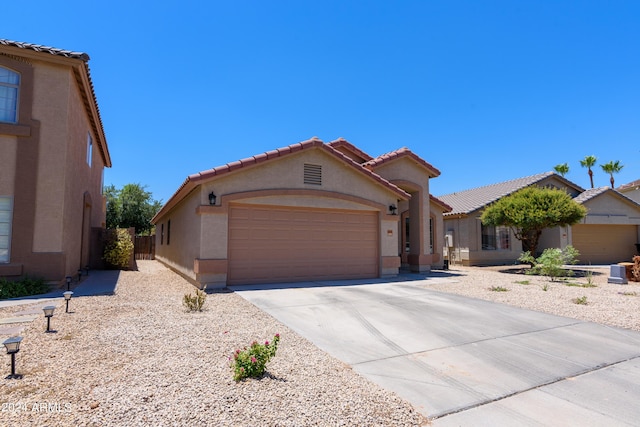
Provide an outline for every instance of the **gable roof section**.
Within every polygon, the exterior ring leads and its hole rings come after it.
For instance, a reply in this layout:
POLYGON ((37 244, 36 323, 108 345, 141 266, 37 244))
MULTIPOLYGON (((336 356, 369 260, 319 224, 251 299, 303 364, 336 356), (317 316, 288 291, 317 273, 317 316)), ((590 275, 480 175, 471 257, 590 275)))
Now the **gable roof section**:
POLYGON ((3 39, 0 39, 0 47, 5 46, 10 48, 7 53, 10 54, 11 49, 21 49, 23 52, 16 50, 15 55, 34 53, 36 57, 43 60, 47 60, 46 54, 52 59, 67 60, 67 66, 71 62, 75 78, 80 88, 81 96, 95 135, 96 135, 96 142, 106 167, 111 167, 112 164, 95 92, 88 65, 89 55, 82 52, 77 52, 46 46, 3 39))
POLYGON ((436 168, 418 156, 406 147, 404 147, 399 149, 379 156, 364 163, 363 166, 371 170, 372 170, 383 165, 403 158, 410 158, 428 172, 429 179, 440 175, 440 171, 436 168))
POLYGON ((358 148, 343 138, 339 138, 333 141, 332 141, 327 144, 338 151, 345 154, 357 163, 363 163, 373 159, 373 157, 358 148), (352 157, 357 157, 363 160, 359 162, 352 157), (354 155, 352 156, 348 154, 354 155))
POLYGON ((603 186, 605 187, 600 187, 586 190, 574 198, 575 201, 582 204, 599 196, 608 193, 623 200, 624 201, 633 205, 637 208, 640 208, 640 204, 621 193, 620 192, 609 187, 603 186))
POLYGON ((494 184, 440 196, 438 198, 452 207, 452 211, 444 215, 465 215, 470 213, 517 191, 535 184, 549 177, 555 176, 555 178, 563 182, 568 186, 584 191, 583 189, 570 181, 553 172, 543 173, 494 184))
POLYGON ((640 188, 640 179, 628 183, 620 186, 615 190, 621 192, 629 191, 640 188))
POLYGON ((380 185, 395 193, 400 199, 407 200, 412 197, 403 190, 383 178, 377 174, 363 167, 344 154, 324 142, 316 137, 310 139, 294 144, 247 158, 236 161, 188 176, 182 184, 157 214, 153 217, 152 222, 176 205, 194 189, 203 183, 208 181, 216 177, 235 172, 244 168, 254 166, 262 163, 276 160, 282 157, 308 149, 315 148, 321 149, 373 180, 380 185))

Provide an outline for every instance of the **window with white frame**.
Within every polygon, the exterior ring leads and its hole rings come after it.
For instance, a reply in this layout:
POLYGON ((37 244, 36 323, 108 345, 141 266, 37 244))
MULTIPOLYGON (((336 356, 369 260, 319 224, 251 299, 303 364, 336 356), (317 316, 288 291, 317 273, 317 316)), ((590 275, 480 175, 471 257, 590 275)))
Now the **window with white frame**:
POLYGON ((90 133, 88 133, 87 144, 87 157, 86 159, 89 166, 91 167, 92 163, 92 151, 93 145, 92 138, 90 133))
POLYGON ((11 229, 12 207, 12 197, 0 197, 0 263, 8 263, 10 260, 10 251, 11 229))
POLYGON ((17 123, 18 101, 18 93, 20 78, 19 74, 1 66, 0 69, 0 122, 17 123))
POLYGON ((510 240, 510 232, 508 227, 500 226, 489 226, 481 225, 482 241, 482 250, 507 250, 511 249, 510 240))

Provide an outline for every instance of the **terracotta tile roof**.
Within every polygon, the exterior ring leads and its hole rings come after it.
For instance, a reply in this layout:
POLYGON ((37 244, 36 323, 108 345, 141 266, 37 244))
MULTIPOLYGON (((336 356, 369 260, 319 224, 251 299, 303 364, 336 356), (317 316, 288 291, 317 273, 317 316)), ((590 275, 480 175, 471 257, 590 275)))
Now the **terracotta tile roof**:
POLYGON ((91 122, 94 127, 94 133, 96 134, 98 147, 103 157, 106 166, 111 168, 112 164, 107 144, 102 121, 88 63, 90 58, 88 54, 81 52, 77 52, 46 46, 3 39, 0 39, 0 47, 5 46, 27 50, 50 55, 73 59, 81 61, 81 66, 77 67, 73 67, 74 74, 81 89, 81 94, 91 122), (86 77, 86 82, 83 77, 83 73, 86 77))
POLYGON ((32 50, 37 52, 41 52, 48 53, 52 55, 63 56, 68 58, 79 59, 85 62, 89 61, 89 55, 85 53, 81 52, 76 52, 52 47, 34 44, 3 39, 0 39, 0 44, 19 48, 32 50))
POLYGON ((553 172, 543 173, 494 184, 477 188, 462 191, 440 196, 438 198, 452 207, 452 211, 444 215, 461 215, 468 214, 518 190, 530 186, 539 182, 548 177, 554 176, 568 185, 581 191, 585 191, 580 187, 553 172))
POLYGON ((361 158, 365 161, 373 160, 373 157, 358 148, 343 138, 339 138, 335 140, 328 143, 328 145, 336 149, 343 148, 361 158))
POLYGON ((620 191, 622 191, 623 192, 627 190, 631 190, 636 188, 640 188, 640 179, 628 183, 620 186, 615 190, 620 191))
POLYGON ((152 221, 159 217, 174 206, 195 188, 204 182, 216 177, 230 173, 243 168, 252 166, 310 148, 316 147, 325 150, 359 172, 364 174, 390 190, 396 193, 399 198, 407 200, 412 197, 403 190, 383 178, 374 172, 361 166, 350 158, 316 137, 311 138, 311 139, 236 161, 191 175, 189 175, 179 188, 169 199, 159 212, 155 215, 152 221))
POLYGON ((439 176, 440 172, 439 170, 415 154, 409 149, 404 147, 399 149, 379 156, 364 163, 363 166, 374 169, 386 163, 391 162, 404 157, 409 157, 428 171, 430 178, 439 176))

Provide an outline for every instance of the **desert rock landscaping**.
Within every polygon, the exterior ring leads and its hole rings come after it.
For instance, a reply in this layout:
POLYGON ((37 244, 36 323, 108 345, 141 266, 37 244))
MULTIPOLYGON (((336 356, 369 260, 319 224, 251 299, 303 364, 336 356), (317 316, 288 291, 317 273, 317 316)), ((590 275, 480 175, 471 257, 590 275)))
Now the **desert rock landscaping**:
MULTIPOLYGON (((3 354, 0 387, 2 409, 0 425, 98 426, 173 425, 347 426, 416 426, 429 424, 427 419, 408 403, 355 373, 349 366, 330 356, 233 292, 221 291, 208 294, 202 312, 189 312, 182 303, 184 295, 195 293, 195 287, 156 261, 138 261, 139 271, 121 271, 115 295, 73 298, 70 313, 65 315, 63 299, 56 300, 57 309, 51 325, 58 333, 46 334, 46 319, 40 315, 21 332, 24 339, 17 357, 16 371, 25 376, 20 380, 4 380, 10 369, 10 358, 3 354), (251 344, 273 339, 276 333, 281 336, 276 355, 268 362, 264 377, 234 382, 230 361, 235 351, 251 344)), ((640 283, 607 284, 607 269, 593 267, 590 279, 582 274, 566 280, 551 281, 547 278, 522 274, 522 267, 456 267, 427 276, 436 279, 407 282, 439 292, 448 292, 619 327, 640 330, 640 283)), ((10 317, 29 305, 0 308, 0 317, 10 317)))
MULTIPOLYGON (((155 261, 138 261, 139 272, 121 271, 115 296, 73 298, 71 314, 64 314, 64 303, 60 300, 51 326, 57 333, 45 334, 46 320, 41 315, 21 333, 24 339, 16 359, 16 371, 25 377, 20 380, 4 380, 10 369, 10 358, 2 353, 0 388, 1 404, 0 425, 97 426, 163 425, 216 426, 293 426, 326 425, 413 426, 427 423, 426 419, 393 393, 384 390, 355 373, 350 367, 327 354, 235 294, 222 292, 209 294, 202 312, 188 312, 182 304, 183 296, 196 290, 191 284, 155 261), (277 332, 281 337, 276 356, 268 363, 265 377, 235 382, 228 361, 235 351, 256 341, 271 339, 277 332)), ((0 316, 6 316, 27 306, 3 308, 0 316)))

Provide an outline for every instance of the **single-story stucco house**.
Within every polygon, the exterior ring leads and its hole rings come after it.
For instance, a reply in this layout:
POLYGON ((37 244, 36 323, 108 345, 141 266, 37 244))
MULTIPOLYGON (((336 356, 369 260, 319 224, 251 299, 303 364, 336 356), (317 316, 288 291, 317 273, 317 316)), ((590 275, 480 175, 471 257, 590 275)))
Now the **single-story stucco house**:
POLYGON ((329 143, 313 138, 305 141, 221 166, 189 176, 152 220, 156 227, 156 259, 178 272, 198 285, 230 285, 356 278, 372 278, 397 274, 403 264, 415 272, 443 266, 443 214, 451 208, 429 194, 429 180, 441 175, 437 169, 406 148, 400 149, 374 158, 342 138, 329 143))
POLYGON ((551 187, 565 190, 578 202, 587 208, 588 214, 580 223, 570 227, 561 227, 545 230, 540 239, 538 251, 553 247, 563 248, 568 245, 574 246, 581 254, 579 261, 583 264, 607 264, 629 261, 636 252, 635 243, 640 242, 640 205, 619 192, 607 187, 586 190, 553 172, 539 174, 441 196, 437 198, 453 208, 444 214, 445 246, 442 250, 451 264, 472 265, 495 265, 516 263, 523 250, 522 244, 508 227, 496 227, 484 226, 480 220, 483 209, 503 197, 529 186, 551 187))

